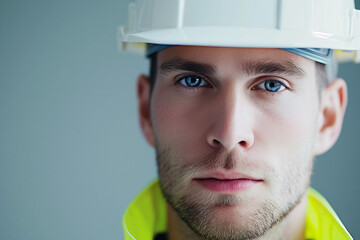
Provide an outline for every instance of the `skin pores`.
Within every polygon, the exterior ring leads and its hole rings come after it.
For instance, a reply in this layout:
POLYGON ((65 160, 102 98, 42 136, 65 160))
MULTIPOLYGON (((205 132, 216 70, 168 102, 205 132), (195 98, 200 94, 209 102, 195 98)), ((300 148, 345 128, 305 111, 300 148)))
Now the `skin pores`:
POLYGON ((309 184, 314 155, 314 146, 317 135, 317 126, 319 111, 319 98, 316 85, 315 62, 279 49, 254 49, 232 48, 192 47, 174 46, 159 52, 157 78, 151 97, 150 111, 152 132, 156 147, 160 181, 163 192, 170 205, 174 208, 178 218, 185 222, 190 229, 199 236, 216 239, 247 239, 263 236, 281 221, 305 221, 289 214, 294 208, 303 208, 301 212, 305 212, 306 205, 299 205, 304 199, 305 193, 309 184))

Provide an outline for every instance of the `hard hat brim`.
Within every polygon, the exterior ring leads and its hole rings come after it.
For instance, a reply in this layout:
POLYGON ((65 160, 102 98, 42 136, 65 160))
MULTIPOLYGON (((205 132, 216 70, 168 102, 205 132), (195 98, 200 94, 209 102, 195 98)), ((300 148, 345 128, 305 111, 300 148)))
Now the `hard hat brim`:
POLYGON ((204 27, 182 27, 182 28, 145 31, 138 33, 127 33, 123 32, 121 38, 122 42, 140 42, 157 44, 174 45, 212 46, 227 47, 242 47, 285 48, 325 48, 343 50, 360 50, 360 37, 354 37, 346 39, 329 34, 317 32, 305 32, 290 30, 284 31, 269 29, 249 29, 229 27, 204 27), (217 34, 213 35, 215 31, 217 34))

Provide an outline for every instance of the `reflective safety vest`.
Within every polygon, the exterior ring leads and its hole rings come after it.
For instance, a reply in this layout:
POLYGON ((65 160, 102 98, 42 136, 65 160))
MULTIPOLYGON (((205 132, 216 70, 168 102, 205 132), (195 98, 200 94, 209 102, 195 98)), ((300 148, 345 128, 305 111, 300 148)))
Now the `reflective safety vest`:
MULTIPOLYGON (((155 235, 167 232, 167 205, 160 188, 158 180, 155 180, 140 193, 132 202, 128 207, 123 217, 123 224, 125 240, 153 240, 155 235)), ((305 233, 306 239, 317 240, 323 239, 330 240, 351 240, 352 238, 345 228, 336 214, 324 197, 310 187, 307 193, 308 197, 306 219, 306 228, 305 233)))

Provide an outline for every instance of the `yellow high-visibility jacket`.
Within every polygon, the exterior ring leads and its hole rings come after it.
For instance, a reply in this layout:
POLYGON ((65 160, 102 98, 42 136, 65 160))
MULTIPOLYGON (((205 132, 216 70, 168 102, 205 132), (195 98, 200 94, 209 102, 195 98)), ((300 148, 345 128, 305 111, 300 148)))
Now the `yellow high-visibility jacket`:
MULTIPOLYGON (((144 189, 132 202, 127 209, 123 217, 123 225, 125 237, 125 240, 153 240, 155 235, 167 232, 167 205, 160 188, 158 180, 156 180, 144 189)), ((338 217, 327 201, 317 192, 313 189, 309 188, 307 193, 308 197, 306 219, 306 228, 305 233, 306 239, 317 240, 323 239, 326 240, 352 240, 351 236, 343 225, 338 217)))

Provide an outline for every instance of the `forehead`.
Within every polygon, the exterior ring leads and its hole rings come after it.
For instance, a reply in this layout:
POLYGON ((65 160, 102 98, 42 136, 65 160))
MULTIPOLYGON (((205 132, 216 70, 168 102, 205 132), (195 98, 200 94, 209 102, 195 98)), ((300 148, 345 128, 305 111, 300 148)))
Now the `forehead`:
POLYGON ((284 50, 276 48, 247 48, 225 47, 214 47, 192 46, 173 46, 158 52, 157 63, 158 68, 163 63, 176 59, 184 59, 182 60, 208 64, 213 66, 215 70, 219 72, 223 71, 227 72, 237 70, 245 70, 240 66, 253 65, 248 63, 268 62, 269 63, 273 62, 280 63, 292 63, 296 67, 303 70, 308 75, 315 71, 315 62, 306 58, 284 50))

